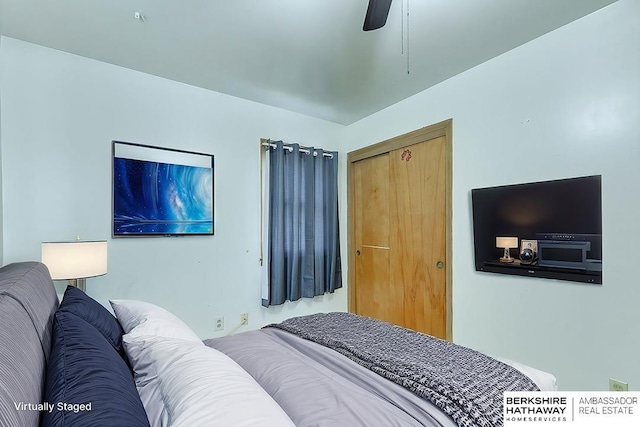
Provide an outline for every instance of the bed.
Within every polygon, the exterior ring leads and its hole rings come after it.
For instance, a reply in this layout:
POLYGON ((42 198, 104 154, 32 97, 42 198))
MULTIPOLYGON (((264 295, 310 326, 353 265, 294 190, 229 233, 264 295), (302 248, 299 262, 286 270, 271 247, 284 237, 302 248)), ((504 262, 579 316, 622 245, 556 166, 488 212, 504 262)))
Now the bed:
POLYGON ((254 331, 202 341, 178 318, 163 308, 143 301, 110 300, 115 316, 77 288, 68 287, 60 305, 46 266, 36 262, 14 263, 0 269, 0 425, 5 426, 211 426, 434 426, 502 426, 502 393, 507 390, 556 390, 555 378, 550 374, 514 362, 492 358, 482 353, 382 322, 346 313, 324 313, 294 318, 254 331))

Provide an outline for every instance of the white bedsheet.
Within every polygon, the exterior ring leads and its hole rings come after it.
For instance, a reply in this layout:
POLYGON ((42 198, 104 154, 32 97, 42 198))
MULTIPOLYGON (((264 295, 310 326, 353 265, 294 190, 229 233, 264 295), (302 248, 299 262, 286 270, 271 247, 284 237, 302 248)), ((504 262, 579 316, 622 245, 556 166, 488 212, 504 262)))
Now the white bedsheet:
POLYGON ((533 381, 534 381, 541 391, 557 391, 557 380, 555 376, 549 373, 509 359, 498 357, 493 357, 496 359, 513 367, 529 377, 533 381))

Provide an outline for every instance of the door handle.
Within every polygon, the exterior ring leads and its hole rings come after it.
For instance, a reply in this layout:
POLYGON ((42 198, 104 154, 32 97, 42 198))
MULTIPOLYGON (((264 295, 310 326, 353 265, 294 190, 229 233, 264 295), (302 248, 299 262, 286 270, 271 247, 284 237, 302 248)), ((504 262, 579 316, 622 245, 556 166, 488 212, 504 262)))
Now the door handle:
POLYGON ((361 254, 360 250, 356 250, 356 255, 358 256, 362 255, 361 254))
POLYGON ((436 265, 438 269, 442 269, 444 267, 444 263, 442 261, 438 261, 436 264, 436 265))

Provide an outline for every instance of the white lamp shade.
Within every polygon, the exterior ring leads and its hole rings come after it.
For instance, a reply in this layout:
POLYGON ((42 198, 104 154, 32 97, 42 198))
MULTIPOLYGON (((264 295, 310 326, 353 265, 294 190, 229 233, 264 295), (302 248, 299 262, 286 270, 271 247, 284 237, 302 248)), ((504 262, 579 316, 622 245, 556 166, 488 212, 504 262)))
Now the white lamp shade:
POLYGON ((107 241, 75 241, 73 242, 46 242, 42 243, 42 250, 41 257, 42 261, 48 268, 51 276, 53 280, 66 280, 92 277, 107 274, 107 241))
POLYGON ((517 248, 518 246, 518 238, 516 237, 496 237, 496 247, 501 248, 517 248))

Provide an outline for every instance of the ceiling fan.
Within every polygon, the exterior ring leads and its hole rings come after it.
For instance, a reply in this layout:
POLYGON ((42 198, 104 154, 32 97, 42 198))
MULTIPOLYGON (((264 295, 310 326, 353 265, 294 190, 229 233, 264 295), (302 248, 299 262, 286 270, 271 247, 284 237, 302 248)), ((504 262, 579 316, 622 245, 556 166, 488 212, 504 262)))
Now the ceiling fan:
POLYGON ((385 25, 389 12, 392 0, 369 0, 369 2, 367 10, 363 27, 363 31, 369 31, 381 28, 385 25))

